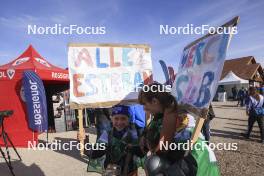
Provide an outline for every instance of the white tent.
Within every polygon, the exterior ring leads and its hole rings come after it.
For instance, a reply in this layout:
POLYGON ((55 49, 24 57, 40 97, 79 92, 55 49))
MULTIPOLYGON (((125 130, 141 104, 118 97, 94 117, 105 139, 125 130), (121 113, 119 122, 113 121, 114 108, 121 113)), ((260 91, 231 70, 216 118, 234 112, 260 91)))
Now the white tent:
MULTIPOLYGON (((224 86, 225 91, 223 95, 222 94, 223 100, 224 100, 230 97, 233 97, 232 92, 232 87, 234 87, 235 86, 238 90, 242 88, 242 87, 247 88, 248 88, 249 82, 248 80, 243 80, 245 79, 240 78, 231 71, 223 78, 223 79, 218 82, 218 85, 220 85, 224 86)), ((220 97, 221 99, 221 96, 220 97)))
POLYGON ((223 78, 223 79, 218 82, 218 85, 227 85, 242 84, 248 84, 249 82, 250 81, 240 78, 231 71, 223 78))

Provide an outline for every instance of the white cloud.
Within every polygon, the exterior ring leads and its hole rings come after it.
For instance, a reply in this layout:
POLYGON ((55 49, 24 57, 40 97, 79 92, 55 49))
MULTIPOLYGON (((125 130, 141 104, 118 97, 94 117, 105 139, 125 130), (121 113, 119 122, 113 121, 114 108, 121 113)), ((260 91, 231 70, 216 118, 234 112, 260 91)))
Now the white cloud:
POLYGON ((0 17, 0 25, 5 26, 11 28, 17 28, 15 29, 21 28, 19 29, 24 28, 26 28, 28 24, 35 23, 39 21, 39 19, 30 15, 20 15, 22 16, 7 17, 9 18, 5 17, 0 17))
POLYGON ((56 16, 52 16, 50 19, 51 22, 59 24, 64 24, 68 23, 68 18, 64 15, 58 15, 56 16))
POLYGON ((53 16, 49 18, 43 17, 38 17, 26 14, 22 14, 24 15, 9 17, 0 17, 0 25, 10 28, 20 30, 18 29, 23 29, 23 30, 29 26, 27 25, 38 25, 45 26, 51 23, 65 24, 68 23, 68 19, 67 17, 63 15, 59 15, 53 16))
POLYGON ((10 54, 3 52, 0 51, 0 57, 9 57, 10 55, 10 54))
POLYGON ((257 44, 257 42, 254 46, 246 47, 248 48, 244 47, 236 47, 236 49, 231 49, 233 50, 228 51, 229 55, 234 56, 244 56, 253 55, 249 53, 253 53, 259 51, 263 51, 264 49, 264 44, 257 44))

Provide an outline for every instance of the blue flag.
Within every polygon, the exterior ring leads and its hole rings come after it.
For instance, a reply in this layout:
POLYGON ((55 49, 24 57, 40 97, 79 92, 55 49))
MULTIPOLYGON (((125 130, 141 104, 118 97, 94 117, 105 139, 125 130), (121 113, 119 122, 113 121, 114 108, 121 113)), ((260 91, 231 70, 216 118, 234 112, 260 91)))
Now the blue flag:
POLYGON ((47 131, 48 127, 48 121, 47 108, 46 95, 42 80, 39 77, 35 72, 31 71, 25 71, 23 75, 23 83, 26 102, 29 125, 30 128, 35 131, 42 132, 47 131))

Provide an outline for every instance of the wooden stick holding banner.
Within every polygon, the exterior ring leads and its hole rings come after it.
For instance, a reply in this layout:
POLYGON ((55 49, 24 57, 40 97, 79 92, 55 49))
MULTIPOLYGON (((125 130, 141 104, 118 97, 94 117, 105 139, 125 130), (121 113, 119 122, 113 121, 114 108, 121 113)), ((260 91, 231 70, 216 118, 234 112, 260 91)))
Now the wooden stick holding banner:
POLYGON ((206 108, 203 113, 203 115, 199 116, 196 122, 196 123, 193 134, 192 133, 191 142, 193 144, 197 141, 199 136, 205 120, 206 120, 208 112, 208 111, 206 108))
MULTIPOLYGON (((83 124, 83 109, 78 109, 78 113, 79 125, 79 136, 83 136, 85 137, 84 129, 83 124)), ((80 138, 80 153, 82 157, 84 154, 84 139, 82 138, 80 138)))
POLYGON ((204 122, 206 120, 208 112, 208 109, 206 108, 202 109, 198 109, 191 105, 187 104, 181 104, 178 106, 178 110, 181 114, 181 112, 186 113, 186 112, 198 117, 196 123, 194 130, 194 133, 192 135, 191 140, 194 144, 196 142, 198 138, 204 122))

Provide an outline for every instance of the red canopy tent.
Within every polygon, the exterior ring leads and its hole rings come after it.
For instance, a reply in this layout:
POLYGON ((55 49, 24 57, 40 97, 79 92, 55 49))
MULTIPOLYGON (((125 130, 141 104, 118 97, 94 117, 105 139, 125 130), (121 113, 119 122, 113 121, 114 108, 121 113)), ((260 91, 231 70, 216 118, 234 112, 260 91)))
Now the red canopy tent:
MULTIPOLYGON (((53 113, 51 100, 54 93, 63 91, 69 88, 68 70, 57 67, 53 65, 48 62, 30 45, 26 51, 16 59, 7 64, 0 66, 0 111, 5 110, 13 110, 14 114, 10 118, 5 119, 4 123, 5 129, 15 146, 24 147, 28 147, 28 141, 37 141, 38 137, 38 133, 33 131, 29 129, 28 124, 26 108, 26 104, 24 100, 22 84, 22 80, 23 72, 27 70, 31 70, 35 71, 42 80, 45 88, 47 99, 48 114, 50 119, 53 113)), ((0 146, 4 142, 0 141, 0 146)))

